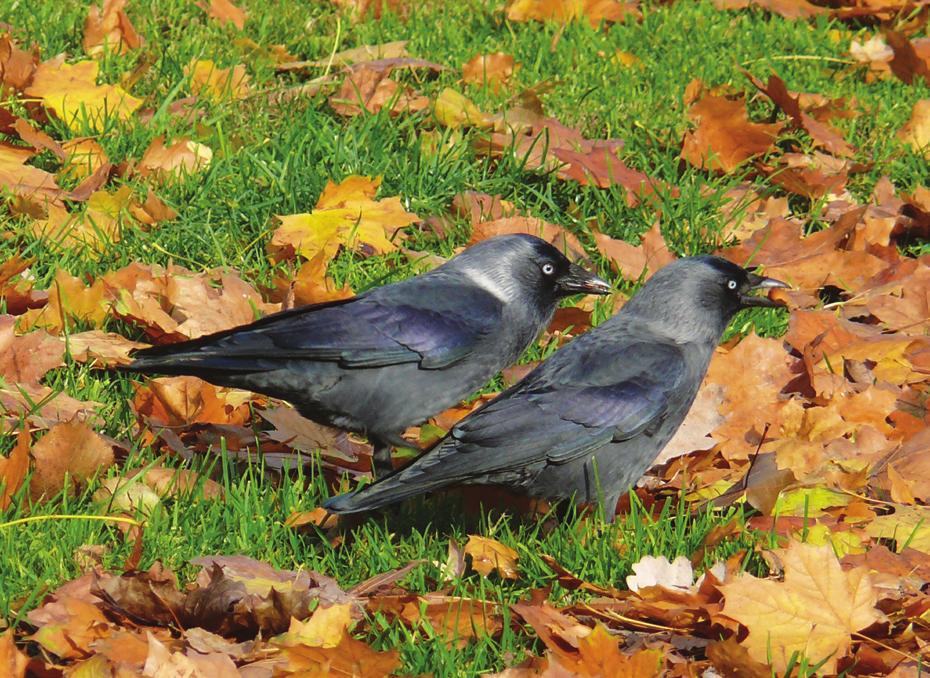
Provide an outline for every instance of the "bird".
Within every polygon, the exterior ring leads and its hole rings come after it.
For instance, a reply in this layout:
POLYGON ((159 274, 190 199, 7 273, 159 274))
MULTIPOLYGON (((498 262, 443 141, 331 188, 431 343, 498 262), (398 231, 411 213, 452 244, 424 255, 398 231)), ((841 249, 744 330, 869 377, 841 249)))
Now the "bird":
POLYGON ((697 393, 715 349, 734 314, 745 307, 773 307, 782 305, 766 296, 752 296, 751 291, 788 287, 787 283, 758 275, 720 257, 706 255, 679 259, 658 270, 616 315, 564 346, 517 383, 458 422, 441 440, 409 465, 357 491, 334 496, 322 504, 330 513, 347 514, 370 511, 421 494, 454 485, 497 485, 535 498, 601 505, 605 519, 612 522, 618 499, 639 479, 681 425, 697 393))
POLYGON ((366 435, 373 446, 373 471, 380 475, 391 470, 391 447, 416 447, 401 436, 405 430, 454 405, 486 384, 500 370, 515 362, 548 325, 561 299, 575 294, 609 294, 611 285, 573 262, 549 242, 526 233, 492 237, 475 244, 428 273, 372 289, 348 299, 309 305, 267 316, 252 323, 180 343, 143 349, 132 354, 133 362, 121 368, 133 372, 196 376, 216 385, 247 389, 290 402, 301 415, 316 422, 366 435))

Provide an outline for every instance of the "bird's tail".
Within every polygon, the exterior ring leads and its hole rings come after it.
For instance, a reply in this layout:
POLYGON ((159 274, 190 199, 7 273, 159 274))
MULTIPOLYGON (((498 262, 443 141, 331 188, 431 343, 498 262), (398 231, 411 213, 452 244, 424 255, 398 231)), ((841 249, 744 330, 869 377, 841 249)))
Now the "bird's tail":
POLYGON ((421 459, 394 473, 360 490, 335 496, 324 502, 323 507, 332 513, 343 514, 359 513, 374 510, 428 492, 440 489, 452 483, 449 478, 438 478, 421 470, 421 459))
POLYGON ((151 347, 132 353, 133 362, 127 365, 119 366, 119 369, 130 372, 155 373, 170 375, 187 375, 200 376, 209 380, 209 376, 219 373, 252 372, 256 369, 254 360, 245 359, 241 356, 229 355, 215 349, 211 341, 212 337, 203 338, 175 344, 151 347))

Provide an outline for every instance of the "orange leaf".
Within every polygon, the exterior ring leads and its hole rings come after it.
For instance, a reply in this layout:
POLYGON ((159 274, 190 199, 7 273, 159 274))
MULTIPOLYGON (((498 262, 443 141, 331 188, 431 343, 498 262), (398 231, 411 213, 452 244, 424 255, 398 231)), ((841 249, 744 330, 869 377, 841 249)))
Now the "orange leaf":
MULTIPOLYGON (((29 465, 29 451, 31 444, 31 437, 28 431, 22 429, 18 434, 16 443, 8 457, 0 457, 0 511, 4 511, 9 507, 13 497, 24 481, 29 465)), ((0 658, 0 669, 4 664, 2 658, 0 658)), ((2 657, 2 650, 0 650, 0 657, 2 657)))
POLYGON ((469 539, 464 549, 464 554, 472 558, 472 567, 483 576, 488 576, 493 570, 502 578, 507 579, 516 579, 518 575, 517 563, 519 556, 515 550, 495 540, 475 535, 469 535, 469 539))
POLYGON ((70 490, 77 483, 84 483, 107 468, 115 462, 112 445, 82 422, 74 421, 60 423, 52 427, 47 434, 34 445, 31 450, 35 463, 35 470, 31 479, 30 490, 34 498, 44 497, 49 498, 55 495, 63 489, 70 490))

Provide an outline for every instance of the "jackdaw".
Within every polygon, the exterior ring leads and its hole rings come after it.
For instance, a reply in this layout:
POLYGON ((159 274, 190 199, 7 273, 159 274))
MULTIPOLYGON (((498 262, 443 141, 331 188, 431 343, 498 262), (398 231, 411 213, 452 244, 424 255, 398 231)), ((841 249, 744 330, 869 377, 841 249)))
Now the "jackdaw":
POLYGON ((751 290, 788 286, 779 280, 761 277, 717 256, 682 258, 659 270, 618 314, 556 352, 522 380, 456 424, 446 437, 410 465, 356 492, 333 497, 323 504, 329 511, 342 514, 366 511, 451 485, 494 483, 536 497, 558 500, 571 497, 583 503, 601 502, 607 519, 612 520, 617 501, 646 470, 682 423, 703 379, 713 353, 733 315, 743 307, 780 305, 768 298, 749 295, 751 290))
POLYGON ((428 273, 371 290, 346 300, 311 305, 267 316, 253 323, 181 343, 140 350, 126 369, 138 372, 196 376, 218 385, 242 388, 287 400, 305 417, 324 424, 367 435, 375 448, 374 461, 379 473, 391 469, 391 446, 414 447, 401 436, 404 430, 453 405, 480 388, 501 369, 515 362, 549 323, 561 298, 581 293, 607 294, 609 284, 570 261, 557 249, 538 237, 521 234, 500 236, 480 242, 428 273))

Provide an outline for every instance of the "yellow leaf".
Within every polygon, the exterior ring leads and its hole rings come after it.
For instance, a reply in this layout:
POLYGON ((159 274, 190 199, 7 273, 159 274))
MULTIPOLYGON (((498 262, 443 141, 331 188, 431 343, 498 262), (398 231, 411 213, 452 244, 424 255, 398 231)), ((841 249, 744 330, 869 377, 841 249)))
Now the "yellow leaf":
POLYGON ((849 554, 858 554, 865 553, 866 549, 861 538, 856 534, 850 531, 831 531, 826 525, 816 524, 807 529, 805 538, 798 532, 792 535, 799 540, 811 545, 817 546, 830 545, 833 551, 839 558, 849 554))
POLYGON ((906 547, 915 549, 930 554, 930 507, 920 506, 908 506, 896 504, 894 513, 879 516, 866 526, 866 533, 877 539, 890 539, 895 541, 895 551, 900 552, 906 547))
POLYGON ((777 499, 774 510, 774 515, 789 516, 799 516, 816 517, 824 514, 824 509, 848 505, 852 499, 850 495, 839 492, 820 486, 821 487, 801 488, 782 492, 777 499))
POLYGON ((732 582, 721 586, 725 601, 723 613, 749 628, 749 635, 742 643, 756 661, 768 663, 771 653, 771 663, 779 673, 784 671, 792 654, 798 652, 813 661, 827 660, 821 669, 826 675, 835 672, 837 660, 845 655, 851 642, 851 633, 858 631, 883 618, 875 606, 877 596, 866 569, 861 567, 843 572, 831 546, 811 546, 793 541, 783 555, 785 574, 784 582, 759 579, 743 572, 732 582))
POLYGON ((907 145, 915 152, 926 158, 930 156, 930 99, 923 99, 916 102, 913 107, 911 116, 907 123, 898 131, 897 136, 899 140, 907 145))
POLYGON ((433 112, 436 119, 441 125, 451 128, 456 128, 464 126, 487 127, 493 124, 488 115, 480 111, 470 99, 450 88, 445 88, 436 100, 434 104, 433 112))
POLYGON ((273 234, 270 249, 280 258, 287 258, 291 251, 307 259, 312 259, 321 254, 326 261, 334 257, 341 247, 360 251, 370 250, 378 254, 393 251, 397 248, 389 238, 399 229, 416 221, 418 217, 404 209, 398 197, 385 198, 377 201, 373 199, 381 178, 350 176, 339 184, 328 183, 313 212, 293 215, 279 216, 280 226, 273 234))
POLYGON ((41 63, 34 73, 32 85, 26 90, 26 94, 41 99, 45 107, 51 109, 73 130, 79 130, 86 123, 91 129, 102 130, 107 117, 115 116, 122 120, 129 118, 142 104, 142 100, 130 95, 118 85, 96 85, 100 65, 95 61, 81 61, 74 64, 65 64, 62 57, 41 63))
POLYGON ((227 100, 236 100, 244 98, 250 93, 249 78, 244 65, 240 64, 230 68, 219 68, 212 60, 193 60, 184 71, 191 80, 191 90, 194 95, 202 96, 217 102, 227 100))
POLYGON ((326 607, 321 606, 316 609, 308 620, 302 621, 292 618, 288 631, 277 640, 284 645, 302 645, 313 647, 333 648, 339 645, 342 639, 346 634, 352 621, 351 614, 352 604, 337 604, 326 607))
POLYGON ((496 571, 501 578, 508 579, 516 579, 518 575, 517 563, 518 555, 515 550, 495 540, 471 534, 463 552, 472 558, 472 568, 483 576, 488 576, 491 571, 496 571))

